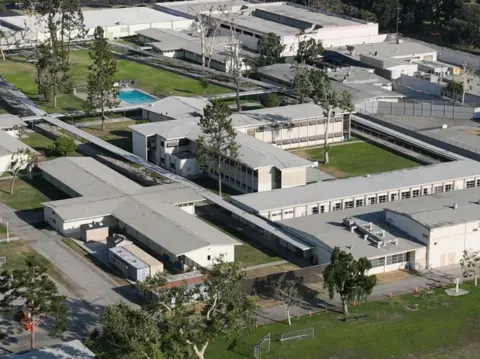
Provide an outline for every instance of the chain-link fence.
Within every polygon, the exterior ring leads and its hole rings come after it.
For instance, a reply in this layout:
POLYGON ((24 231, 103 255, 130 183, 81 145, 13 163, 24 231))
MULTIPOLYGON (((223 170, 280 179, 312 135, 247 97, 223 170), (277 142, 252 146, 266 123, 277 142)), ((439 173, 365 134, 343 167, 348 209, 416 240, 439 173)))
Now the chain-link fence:
POLYGON ((280 343, 281 341, 282 345, 286 342, 291 341, 295 341, 307 339, 313 339, 315 331, 313 327, 312 328, 304 329, 290 332, 284 333, 281 334, 280 343))
POLYGON ((262 353, 266 353, 270 352, 271 346, 271 334, 269 333, 256 343, 254 347, 254 358, 257 359, 261 359, 262 357, 262 353))
POLYGON ((397 102, 378 102, 377 112, 381 114, 403 116, 444 118, 457 119, 470 119, 474 117, 475 113, 475 107, 458 103, 445 101, 423 101, 401 100, 397 102))

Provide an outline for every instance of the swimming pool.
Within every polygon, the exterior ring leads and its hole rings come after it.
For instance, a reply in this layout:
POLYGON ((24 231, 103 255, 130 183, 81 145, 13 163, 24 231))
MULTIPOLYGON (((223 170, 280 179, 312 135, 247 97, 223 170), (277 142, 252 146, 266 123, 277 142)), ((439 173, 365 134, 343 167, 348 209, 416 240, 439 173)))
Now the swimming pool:
POLYGON ((124 90, 119 92, 118 98, 123 101, 129 104, 141 104, 154 102, 156 99, 153 97, 147 94, 137 90, 124 90))

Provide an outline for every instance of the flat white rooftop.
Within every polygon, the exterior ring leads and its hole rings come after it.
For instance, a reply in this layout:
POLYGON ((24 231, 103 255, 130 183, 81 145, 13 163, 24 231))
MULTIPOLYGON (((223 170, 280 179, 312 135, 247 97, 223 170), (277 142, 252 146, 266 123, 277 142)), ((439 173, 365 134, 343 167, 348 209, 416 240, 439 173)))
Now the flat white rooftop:
POLYGON ((11 154, 16 152, 20 149, 27 149, 27 148, 33 151, 35 151, 29 147, 29 146, 23 143, 23 142, 1 130, 0 131, 0 156, 11 155, 11 154))
POLYGON ((33 350, 25 353, 13 354, 8 355, 1 358, 8 359, 93 359, 96 357, 93 352, 86 347, 80 340, 76 339, 71 341, 60 344, 33 350))
POLYGON ((366 176, 362 176, 317 183, 305 186, 241 195, 231 197, 234 201, 257 212, 287 208, 314 203, 328 202, 334 200, 375 193, 438 182, 442 182, 475 176, 480 176, 480 163, 472 160, 463 160, 401 170, 366 176))
POLYGON ((8 128, 12 128, 15 126, 25 126, 25 124, 21 119, 21 118, 15 115, 9 114, 2 114, 4 115, 0 115, 0 129, 8 128))
POLYGON ((436 53, 436 50, 420 43, 414 42, 405 42, 397 44, 396 42, 381 42, 377 43, 361 45, 355 45, 354 50, 357 55, 362 54, 367 54, 371 53, 373 55, 376 51, 378 56, 383 57, 389 58, 393 58, 412 55, 430 53, 436 53))
MULTIPOLYGON (((129 8, 121 8, 94 10, 87 10, 83 11, 85 28, 94 28, 97 26, 107 27, 146 24, 155 24, 176 21, 185 21, 185 18, 169 14, 146 7, 133 7, 129 8)), ((35 31, 46 31, 46 16, 39 21, 34 21, 27 15, 23 16, 0 17, 0 21, 7 26, 12 26, 19 29, 29 28, 35 31)))
POLYGON ((402 200, 343 210, 308 216, 304 216, 276 222, 281 225, 313 240, 321 241, 331 248, 338 246, 358 258, 364 256, 371 258, 414 249, 422 246, 413 238, 390 224, 385 223, 386 211, 393 211, 410 216, 416 220, 422 220, 422 224, 429 226, 433 225, 438 226, 452 225, 465 222, 475 216, 478 218, 478 210, 480 206, 476 201, 480 198, 480 187, 473 188, 402 200), (362 237, 355 233, 351 233, 343 224, 343 219, 349 217, 372 223, 386 231, 386 239, 399 238, 398 245, 386 247, 377 248, 369 242, 364 241, 362 237), (457 202, 458 210, 452 209, 457 202))

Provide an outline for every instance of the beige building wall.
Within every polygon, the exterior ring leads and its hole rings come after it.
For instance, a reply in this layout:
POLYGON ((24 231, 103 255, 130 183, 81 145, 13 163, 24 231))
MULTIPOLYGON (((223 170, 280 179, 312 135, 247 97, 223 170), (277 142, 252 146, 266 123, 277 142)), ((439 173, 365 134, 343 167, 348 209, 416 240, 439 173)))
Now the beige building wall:
POLYGON ((282 179, 281 186, 282 188, 286 188, 299 186, 306 185, 306 170, 304 166, 300 168, 290 168, 281 170, 281 181, 282 179))

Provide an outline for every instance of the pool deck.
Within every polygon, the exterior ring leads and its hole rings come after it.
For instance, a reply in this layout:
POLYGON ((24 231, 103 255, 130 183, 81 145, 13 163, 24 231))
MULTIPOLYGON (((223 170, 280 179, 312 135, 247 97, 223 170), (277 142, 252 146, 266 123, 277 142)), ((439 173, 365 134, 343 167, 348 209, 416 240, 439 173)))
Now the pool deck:
MULTIPOLYGON (((150 102, 139 103, 135 104, 130 103, 120 100, 118 105, 117 108, 131 108, 136 106, 139 108, 143 107, 143 106, 161 99, 141 89, 132 87, 132 88, 127 87, 121 89, 120 92, 125 91, 137 91, 142 93, 154 99, 150 102)), ((88 100, 87 99, 87 93, 85 92, 74 92, 74 95, 80 99, 84 101, 88 100)))

